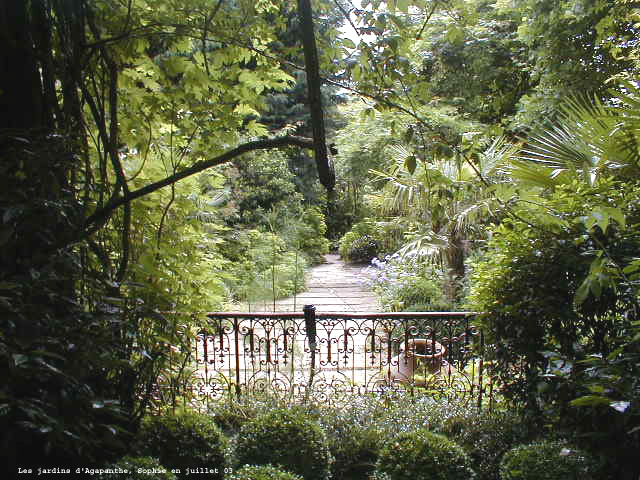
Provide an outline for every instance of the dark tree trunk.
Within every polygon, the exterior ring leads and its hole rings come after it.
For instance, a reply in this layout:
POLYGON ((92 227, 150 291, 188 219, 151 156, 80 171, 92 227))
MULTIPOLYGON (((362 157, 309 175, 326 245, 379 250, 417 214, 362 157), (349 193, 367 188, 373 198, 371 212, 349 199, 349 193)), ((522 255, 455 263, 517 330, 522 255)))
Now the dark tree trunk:
POLYGON ((335 185, 335 173, 328 156, 321 93, 321 82, 319 72, 319 63, 315 39, 311 6, 309 0, 298 0, 298 9, 305 60, 305 66, 307 78, 308 94, 314 143, 315 159, 320 181, 328 191, 332 191, 335 185))
POLYGON ((0 6, 0 129, 28 130, 41 128, 46 125, 44 118, 44 104, 42 84, 39 72, 38 61, 31 36, 32 28, 32 23, 27 0, 5 0, 0 6))

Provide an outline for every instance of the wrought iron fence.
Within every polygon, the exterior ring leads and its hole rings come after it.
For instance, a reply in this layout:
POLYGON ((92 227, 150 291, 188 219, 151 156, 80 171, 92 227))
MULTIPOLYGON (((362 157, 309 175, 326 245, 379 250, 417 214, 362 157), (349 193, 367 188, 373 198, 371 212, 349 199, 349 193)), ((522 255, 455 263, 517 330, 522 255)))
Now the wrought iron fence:
POLYGON ((482 332, 473 325, 474 314, 469 312, 337 313, 315 313, 313 306, 306 306, 304 313, 242 313, 224 312, 207 314, 206 326, 192 338, 191 353, 195 368, 188 384, 183 385, 201 405, 226 396, 242 395, 247 392, 268 392, 329 403, 336 402, 346 394, 378 394, 398 390, 420 390, 439 397, 463 399, 480 407, 485 397, 491 403, 492 389, 483 360, 484 340, 482 332))

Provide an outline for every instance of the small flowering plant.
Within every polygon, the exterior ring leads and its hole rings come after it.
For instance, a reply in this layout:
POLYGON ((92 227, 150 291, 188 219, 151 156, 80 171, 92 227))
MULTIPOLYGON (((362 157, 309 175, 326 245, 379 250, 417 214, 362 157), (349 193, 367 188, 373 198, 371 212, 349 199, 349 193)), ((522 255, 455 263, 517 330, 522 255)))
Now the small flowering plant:
POLYGON ((369 267, 365 269, 368 284, 379 296, 386 311, 438 311, 447 310, 451 307, 446 300, 443 291, 443 272, 431 264, 416 256, 394 254, 385 256, 383 259, 373 258, 369 267))

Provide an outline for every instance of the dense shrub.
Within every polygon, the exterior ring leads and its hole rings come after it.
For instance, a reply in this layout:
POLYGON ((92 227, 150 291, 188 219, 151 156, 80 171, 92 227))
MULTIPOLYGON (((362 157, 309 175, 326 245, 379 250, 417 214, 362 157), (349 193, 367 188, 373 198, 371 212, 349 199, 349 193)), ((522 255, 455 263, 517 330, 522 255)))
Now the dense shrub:
POLYGON ((326 406, 319 409, 319 421, 329 436, 330 442, 339 441, 340 437, 346 435, 346 430, 361 429, 369 429, 377 431, 381 443, 399 433, 425 428, 432 430, 441 429, 443 424, 451 417, 458 416, 468 409, 468 405, 463 402, 457 402, 453 399, 438 400, 428 393, 422 393, 419 389, 412 392, 406 391, 388 392, 381 396, 375 395, 367 396, 355 395, 346 398, 345 402, 338 407, 326 406), (336 439, 330 439, 334 435, 336 439))
POLYGON ((498 371, 507 386, 506 394, 528 402, 530 407, 543 406, 536 396, 542 393, 552 402, 568 398, 572 394, 554 384, 554 375, 550 375, 548 357, 544 352, 555 352, 568 358, 567 368, 590 353, 607 356, 613 349, 611 332, 621 332, 629 329, 631 316, 624 313, 636 307, 637 294, 614 266, 627 266, 640 247, 640 235, 635 225, 640 219, 640 187, 626 188, 622 185, 602 181, 598 186, 589 186, 579 183, 560 188, 547 200, 548 206, 562 221, 537 213, 524 211, 519 213, 537 225, 546 222, 544 228, 534 229, 521 219, 506 220, 495 230, 486 256, 473 267, 472 308, 483 312, 481 317, 486 333, 494 340, 498 371), (589 217, 594 210, 615 211, 628 216, 625 225, 612 221, 603 228, 590 224, 589 217), (514 376, 512 366, 522 360, 528 367, 524 376, 514 376), (606 199, 607 206, 601 206, 602 199, 606 199))
POLYGON ((454 440, 464 448, 470 458, 478 480, 495 480, 498 476, 500 462, 504 454, 512 448, 529 440, 528 429, 519 415, 509 412, 500 412, 490 413, 485 411, 479 412, 475 411, 449 418, 444 424, 440 431, 454 440))
MULTIPOLYGON (((303 410, 308 418, 316 418, 326 437, 330 454, 334 459, 331 465, 332 478, 348 480, 368 480, 375 468, 379 452, 386 441, 401 432, 407 432, 422 428, 442 429, 451 417, 461 418, 468 408, 465 404, 452 401, 439 401, 428 395, 423 395, 416 391, 412 394, 399 392, 388 393, 382 397, 357 395, 345 397, 340 405, 306 405, 303 410)), ((247 394, 238 399, 214 405, 211 410, 211 414, 217 424, 230 435, 236 435, 244 425, 254 422, 256 418, 286 410, 300 411, 301 406, 274 395, 258 394, 247 394)), ((246 463, 253 463, 250 458, 248 454, 246 463)))
POLYGON ((371 235, 367 234, 359 235, 352 231, 346 234, 341 240, 339 250, 342 258, 349 261, 359 263, 366 263, 378 255, 380 246, 377 240, 371 235))
POLYGON ((389 311, 445 311, 452 310, 453 305, 445 299, 443 280, 445 276, 442 271, 435 268, 430 264, 415 257, 404 257, 394 254, 381 259, 373 258, 371 265, 367 270, 371 277, 371 287, 378 294, 385 309, 389 311))
POLYGON ((422 395, 417 392, 409 393, 396 392, 387 394, 382 397, 372 396, 362 396, 350 397, 341 407, 324 407, 320 409, 319 420, 327 435, 330 450, 334 458, 332 469, 333 478, 349 480, 368 480, 374 472, 379 453, 386 441, 401 432, 408 432, 423 428, 440 428, 451 415, 461 415, 465 407, 455 402, 440 402, 427 395, 422 395))
POLYGON ((594 478, 595 462, 589 455, 562 442, 542 442, 517 447, 506 453, 500 465, 500 480, 588 480, 594 478))
POLYGON ((217 426, 227 433, 230 437, 236 435, 240 430, 242 426, 260 416, 268 413, 273 410, 286 409, 292 406, 284 399, 271 392, 264 391, 262 392, 246 392, 240 397, 234 397, 228 401, 216 403, 210 406, 210 414, 217 426))
POLYGON ((301 220, 301 224, 296 233, 297 240, 301 249, 313 264, 321 263, 324 259, 324 254, 329 253, 329 241, 325 236, 327 228, 325 221, 325 217, 318 207, 309 207, 304 210, 301 220))
POLYGON ((377 471, 389 476, 390 480, 469 480, 474 478, 474 473, 470 466, 470 460, 462 448, 445 436, 433 433, 425 429, 419 429, 412 432, 403 433, 390 440, 381 450, 377 466, 377 471))
POLYGON ((372 258, 396 251, 401 246, 402 240, 402 229, 395 224, 387 222, 377 222, 370 219, 366 219, 352 226, 354 227, 342 237, 339 242, 339 253, 344 260, 354 262, 369 262, 372 258))
POLYGON ((176 415, 172 414, 146 418, 139 434, 138 444, 140 451, 144 454, 159 458, 162 464, 168 467, 183 470, 178 478, 187 478, 185 468, 192 468, 207 467, 210 472, 207 478, 222 479, 226 464, 225 453, 228 447, 228 441, 215 424, 210 416, 189 412, 176 415))
POLYGON ((302 478, 295 474, 281 470, 271 465, 264 465, 256 466, 246 465, 228 477, 228 480, 302 480, 302 478))
POLYGON ((326 436, 318 424, 301 411, 294 409, 278 409, 262 415, 247 423, 241 428, 236 445, 236 457, 238 465, 262 465, 271 464, 303 476, 307 480, 324 480, 329 478, 331 457, 327 444, 326 436))
POLYGON ((503 384, 503 394, 526 405, 527 413, 566 431, 579 435, 610 459, 608 469, 614 477, 628 472, 636 478, 640 472, 636 458, 640 440, 638 400, 640 396, 640 385, 634 372, 639 370, 638 344, 628 343, 634 335, 633 322, 637 319, 639 290, 637 253, 640 248, 640 185, 627 184, 610 179, 602 179, 592 186, 578 181, 556 189, 544 202, 548 211, 518 211, 518 218, 505 220, 495 230, 484 259, 476 263, 472 277, 471 309, 484 312, 480 318, 486 336, 493 345, 487 352, 491 355, 494 372, 503 384))
POLYGON ((305 272, 307 265, 306 257, 300 252, 295 252, 288 244, 283 235, 253 229, 234 233, 226 240, 224 254, 234 262, 229 265, 226 274, 226 281, 238 300, 252 302, 289 296, 304 290, 305 272))
POLYGON ((364 421, 356 415, 346 415, 341 412, 327 412, 326 418, 321 419, 323 426, 327 434, 329 449, 334 459, 331 470, 333 479, 352 480, 367 480, 374 471, 380 448, 382 447, 384 435, 379 425, 371 421, 364 421))
POLYGON ((233 166, 229 165, 223 167, 228 182, 227 206, 229 213, 225 219, 228 224, 235 225, 239 223, 249 226, 264 225, 264 218, 266 213, 273 209, 290 209, 292 216, 300 215, 303 197, 296 189, 295 177, 288 167, 285 155, 281 152, 273 152, 250 155, 241 162, 234 162, 233 166))
POLYGON ((134 457, 126 456, 118 461, 102 468, 107 473, 101 473, 95 477, 98 480, 148 480, 152 478, 160 480, 176 480, 177 477, 172 473, 170 468, 165 467, 159 463, 156 459, 149 457, 134 457), (130 473, 120 473, 120 471, 127 471, 130 473))
MULTIPOLYGON (((317 419, 326 437, 329 450, 334 460, 331 466, 332 479, 368 480, 374 470, 379 451, 388 439, 393 437, 400 432, 409 432, 420 428, 439 429, 452 417, 460 418, 468 408, 465 404, 452 401, 439 401, 427 395, 422 395, 418 392, 409 393, 396 392, 387 394, 382 397, 357 395, 345 397, 340 405, 309 405, 304 407, 307 416, 317 419)), ((301 407, 277 396, 261 394, 248 394, 239 399, 217 404, 212 407, 211 414, 218 425, 231 436, 237 434, 243 426, 273 411, 293 410, 298 412, 301 407)))

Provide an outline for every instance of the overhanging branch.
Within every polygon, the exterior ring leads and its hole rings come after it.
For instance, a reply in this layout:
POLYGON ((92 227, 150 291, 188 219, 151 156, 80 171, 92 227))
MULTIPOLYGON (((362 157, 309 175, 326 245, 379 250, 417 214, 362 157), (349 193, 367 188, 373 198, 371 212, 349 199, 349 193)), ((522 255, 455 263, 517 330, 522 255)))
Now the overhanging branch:
POLYGON ((112 199, 101 208, 88 217, 85 223, 84 236, 90 235, 101 228, 105 224, 116 209, 132 201, 147 195, 207 169, 223 164, 245 153, 258 150, 265 150, 290 146, 313 149, 315 144, 311 139, 295 136, 285 136, 269 139, 259 140, 245 143, 214 158, 198 162, 190 167, 180 171, 163 179, 130 192, 123 196, 112 199))

